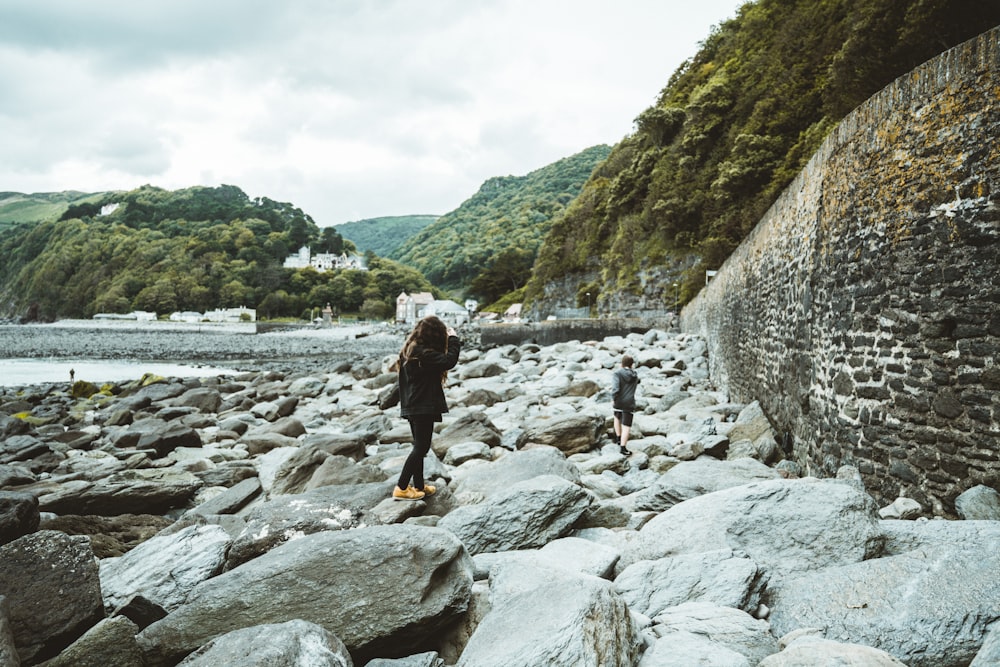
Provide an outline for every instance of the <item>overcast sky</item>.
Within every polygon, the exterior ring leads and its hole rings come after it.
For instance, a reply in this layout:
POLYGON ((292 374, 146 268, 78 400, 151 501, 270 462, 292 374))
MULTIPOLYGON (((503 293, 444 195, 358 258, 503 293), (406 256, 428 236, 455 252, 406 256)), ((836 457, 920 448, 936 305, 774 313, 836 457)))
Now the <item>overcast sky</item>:
POLYGON ((65 0, 1 0, 0 5, 0 191, 37 192, 127 190, 146 184, 172 189, 201 185, 236 184, 252 197, 263 196, 296 204, 323 226, 388 215, 443 214, 460 206, 489 176, 522 175, 599 143, 614 144, 633 131, 633 119, 651 104, 677 67, 693 54, 714 25, 734 16, 741 0, 65 0))

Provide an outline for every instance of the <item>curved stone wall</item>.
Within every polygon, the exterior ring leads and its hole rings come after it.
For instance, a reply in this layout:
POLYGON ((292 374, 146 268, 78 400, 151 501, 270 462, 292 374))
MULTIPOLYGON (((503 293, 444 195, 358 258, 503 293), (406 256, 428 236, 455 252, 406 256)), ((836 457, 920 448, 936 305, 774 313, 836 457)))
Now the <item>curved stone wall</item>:
POLYGON ((920 501, 928 514, 953 516, 955 496, 978 483, 1000 488, 1000 167, 1000 27, 934 58, 884 89, 846 117, 712 281, 682 313, 681 330, 702 334, 709 342, 712 376, 738 400, 759 400, 776 428, 785 434, 787 452, 817 476, 831 476, 842 463, 859 467, 869 492, 885 503, 902 494, 920 501))

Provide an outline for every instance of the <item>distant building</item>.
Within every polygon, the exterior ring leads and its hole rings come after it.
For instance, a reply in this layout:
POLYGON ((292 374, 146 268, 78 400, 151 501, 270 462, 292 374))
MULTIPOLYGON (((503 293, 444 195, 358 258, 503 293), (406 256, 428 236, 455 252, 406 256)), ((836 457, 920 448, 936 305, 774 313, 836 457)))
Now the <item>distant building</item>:
POLYGON ((461 305, 451 300, 434 300, 424 308, 420 317, 431 315, 435 315, 446 323, 452 326, 458 326, 470 320, 470 315, 468 310, 461 305))
POLYGON ((133 311, 129 313, 120 314, 116 313, 98 313, 93 315, 92 319, 99 320, 125 320, 148 321, 154 321, 158 318, 155 312, 141 311, 133 311))
POLYGON ((396 321, 400 323, 405 323, 412 324, 422 317, 424 308, 435 300, 433 296, 430 292, 421 292, 410 295, 404 291, 400 293, 396 300, 396 321))
POLYGON ((311 267, 320 272, 340 269, 367 270, 361 255, 349 255, 345 253, 338 254, 328 253, 319 253, 312 255, 310 247, 304 246, 299 249, 298 253, 287 256, 283 264, 284 268, 299 269, 311 267))
POLYGON ((225 322, 236 323, 245 321, 256 322, 256 310, 242 306, 238 308, 216 309, 205 313, 203 319, 213 322, 225 322))
POLYGON ((201 313, 193 311, 178 311, 170 314, 169 319, 170 321, 177 322, 196 323, 202 321, 203 317, 201 313))

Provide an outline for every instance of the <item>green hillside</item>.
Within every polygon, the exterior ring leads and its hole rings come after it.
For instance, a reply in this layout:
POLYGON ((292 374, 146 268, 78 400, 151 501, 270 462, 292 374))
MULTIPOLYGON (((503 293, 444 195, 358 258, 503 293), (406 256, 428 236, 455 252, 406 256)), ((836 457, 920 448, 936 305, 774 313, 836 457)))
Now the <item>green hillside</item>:
POLYGON ((60 218, 15 225, 0 232, 0 316, 47 320, 90 316, 99 312, 155 311, 162 316, 178 310, 204 311, 220 307, 254 306, 261 317, 296 316, 329 303, 338 312, 362 312, 371 317, 384 317, 394 311, 394 300, 400 291, 430 291, 431 285, 415 270, 370 254, 367 271, 347 270, 326 271, 286 269, 282 264, 289 253, 306 244, 316 252, 339 253, 355 249, 332 228, 320 230, 310 216, 290 204, 263 198, 251 199, 236 186, 195 187, 173 192, 149 186, 66 207, 60 218), (103 204, 119 204, 109 215, 98 215, 103 204))
POLYGON ((610 148, 600 144, 522 176, 494 177, 484 182, 479 191, 454 211, 446 214, 409 239, 390 256, 421 271, 434 284, 447 289, 472 288, 472 293, 488 301, 494 300, 510 287, 498 293, 489 274, 500 270, 510 273, 523 284, 540 243, 553 222, 576 196, 596 165, 608 156, 610 148))
POLYGON ((941 52, 1000 23, 1000 3, 971 0, 761 0, 743 5, 734 19, 722 23, 704 40, 698 53, 675 72, 653 106, 637 115, 635 132, 620 142, 587 182, 579 198, 553 226, 541 249, 526 291, 526 301, 539 300, 547 283, 576 276, 582 284, 596 271, 599 278, 585 288, 594 294, 641 289, 637 276, 640 268, 677 265, 670 260, 693 256, 696 261, 683 277, 682 300, 689 299, 701 287, 705 269, 717 268, 746 235, 813 154, 827 134, 849 111, 899 76, 941 52))
POLYGON ((390 256, 400 245, 438 219, 438 215, 411 215, 401 216, 381 217, 350 222, 334 226, 345 239, 352 241, 360 252, 370 251, 380 256, 390 256))
POLYGON ((95 202, 101 200, 107 193, 86 193, 74 191, 28 194, 13 192, 0 192, 0 231, 17 223, 36 223, 49 220, 57 220, 72 205, 95 202))

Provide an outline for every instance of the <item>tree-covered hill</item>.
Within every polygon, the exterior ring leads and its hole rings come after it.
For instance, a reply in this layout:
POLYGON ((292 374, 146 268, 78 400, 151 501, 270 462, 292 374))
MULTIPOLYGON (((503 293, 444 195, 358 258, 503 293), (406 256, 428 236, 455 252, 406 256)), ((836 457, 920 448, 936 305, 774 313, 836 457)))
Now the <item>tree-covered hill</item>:
POLYGON ((335 225, 335 229, 346 239, 352 241, 360 252, 370 251, 382 257, 390 256, 400 245, 438 219, 439 215, 409 215, 372 218, 335 225))
POLYGON ((90 203, 101 200, 107 193, 86 193, 74 191, 65 191, 61 192, 25 194, 16 192, 0 192, 0 231, 16 223, 34 223, 58 219, 71 205, 90 203))
POLYGON ((26 314, 45 320, 70 317, 89 317, 98 312, 154 311, 162 315, 178 310, 203 311, 221 307, 254 306, 262 317, 297 316, 307 310, 329 304, 338 311, 384 316, 392 312, 399 291, 430 291, 431 285, 415 270, 369 254, 367 271, 345 270, 322 272, 283 268, 286 256, 306 244, 315 252, 339 253, 355 249, 332 228, 320 230, 310 216, 291 204, 264 198, 251 199, 234 185, 168 190, 147 186, 128 192, 107 193, 100 198, 71 204, 57 220, 15 224, 0 233, 0 317, 22 317, 26 314), (103 206, 117 204, 112 212, 101 215, 103 206))
MULTIPOLYGON (((540 243, 555 219, 577 195, 596 165, 608 156, 610 148, 600 144, 522 176, 495 177, 486 181, 477 192, 457 209, 444 215, 408 240, 389 256, 418 269, 434 284, 447 289, 464 289, 473 285, 477 278, 486 274, 471 291, 487 301, 493 301, 511 288, 497 290, 489 274, 513 269, 522 286, 540 243)), ((508 276, 499 280, 505 286, 508 276)))
POLYGON ((596 170, 566 214, 555 222, 541 249, 525 294, 528 301, 540 301, 546 284, 599 277, 585 288, 596 294, 640 290, 637 278, 640 268, 678 266, 677 258, 693 257, 697 260, 684 276, 681 298, 687 300, 701 287, 705 269, 717 268, 753 227, 817 149, 827 134, 849 111, 896 78, 947 49, 1000 24, 1000 3, 974 0, 759 0, 743 5, 735 18, 721 24, 704 40, 698 53, 675 72, 653 106, 637 115, 635 132, 614 147, 608 159, 596 170))

